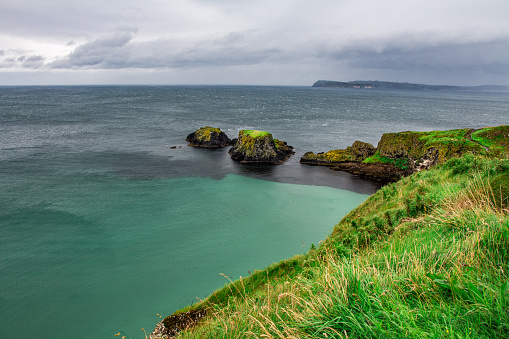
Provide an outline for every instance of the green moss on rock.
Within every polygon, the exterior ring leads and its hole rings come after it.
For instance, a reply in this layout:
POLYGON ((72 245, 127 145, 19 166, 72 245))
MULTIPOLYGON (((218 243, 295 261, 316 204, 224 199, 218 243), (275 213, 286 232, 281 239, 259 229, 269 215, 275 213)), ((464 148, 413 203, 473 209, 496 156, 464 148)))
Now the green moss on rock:
POLYGON ((331 166, 339 163, 350 162, 357 162, 362 161, 375 153, 376 149, 370 144, 359 141, 355 141, 353 144, 345 149, 338 149, 320 153, 316 154, 312 152, 306 152, 301 159, 301 163, 311 164, 318 165, 324 165, 331 166))
POLYGON ((188 135, 186 139, 189 143, 190 146, 198 147, 211 148, 222 147, 226 146, 231 145, 231 141, 225 133, 218 128, 211 127, 209 126, 205 126, 188 135))
POLYGON ((242 133, 253 138, 266 137, 272 138, 272 137, 271 133, 267 132, 268 131, 250 130, 243 130, 242 133))
POLYGON ((274 139, 271 133, 265 131, 249 130, 241 130, 237 140, 229 152, 232 159, 245 163, 262 163, 279 164, 286 160, 293 153, 293 147, 288 146, 286 142, 274 139))

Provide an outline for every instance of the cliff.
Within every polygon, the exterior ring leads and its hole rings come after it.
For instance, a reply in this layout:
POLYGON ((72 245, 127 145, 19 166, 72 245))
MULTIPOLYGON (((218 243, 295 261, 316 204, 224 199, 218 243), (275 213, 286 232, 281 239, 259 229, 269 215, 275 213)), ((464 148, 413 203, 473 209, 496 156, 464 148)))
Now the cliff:
POLYGON ((494 91, 498 92, 500 91, 504 92, 509 91, 509 86, 490 85, 478 86, 461 86, 439 85, 416 84, 404 82, 402 83, 398 82, 378 81, 355 81, 345 82, 325 80, 318 80, 311 87, 325 87, 340 88, 377 89, 411 90, 452 90, 475 91, 494 91))
POLYGON ((232 159, 244 163, 257 163, 280 164, 286 160, 290 155, 294 154, 293 147, 286 144, 288 143, 273 138, 272 134, 265 131, 247 130, 243 130, 239 132, 237 141, 229 151, 232 159))

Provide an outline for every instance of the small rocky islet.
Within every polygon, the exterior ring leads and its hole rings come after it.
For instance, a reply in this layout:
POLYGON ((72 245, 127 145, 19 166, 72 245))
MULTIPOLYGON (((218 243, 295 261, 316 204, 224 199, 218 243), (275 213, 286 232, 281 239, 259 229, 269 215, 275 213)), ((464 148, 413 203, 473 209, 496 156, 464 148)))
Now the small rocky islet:
POLYGON ((189 146, 207 148, 218 148, 227 146, 232 145, 232 140, 222 131, 218 128, 208 126, 200 128, 194 132, 189 134, 185 140, 189 142, 189 146))
MULTIPOLYGON (((376 147, 366 142, 356 141, 350 146, 345 149, 337 149, 318 153, 306 152, 300 160, 301 164, 324 166, 361 176, 383 181, 396 181, 415 172, 423 170, 444 162, 451 158, 459 157, 468 152, 490 156, 503 157, 509 156, 509 125, 495 126, 478 129, 460 129, 441 131, 384 133, 376 147)), ((294 148, 283 141, 273 138, 272 134, 266 131, 248 130, 241 130, 237 139, 231 139, 218 128, 206 126, 188 135, 187 140, 190 146, 211 148, 218 147, 232 146, 229 152, 232 159, 243 163, 266 164, 281 164, 290 156, 295 153, 294 148)))
POLYGON ((274 139, 271 133, 265 131, 251 130, 241 130, 237 139, 233 146, 229 151, 232 159, 244 163, 258 163, 281 164, 290 156, 295 153, 292 146, 289 146, 286 142, 274 139))
POLYGON ((290 156, 295 153, 292 146, 289 146, 286 142, 273 138, 272 134, 266 131, 250 130, 241 130, 237 139, 230 139, 224 132, 217 128, 207 126, 201 128, 187 136, 186 140, 189 142, 189 146, 208 148, 213 148, 229 146, 233 146, 229 151, 232 159, 244 163, 273 164, 277 165, 282 163, 290 156))

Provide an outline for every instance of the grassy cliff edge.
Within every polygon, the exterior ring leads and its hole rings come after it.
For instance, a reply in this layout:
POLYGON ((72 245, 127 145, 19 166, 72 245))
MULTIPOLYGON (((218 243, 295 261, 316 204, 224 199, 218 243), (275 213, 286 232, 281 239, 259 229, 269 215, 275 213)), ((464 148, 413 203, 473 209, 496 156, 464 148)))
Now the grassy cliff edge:
POLYGON ((507 155, 509 134, 502 127, 471 131, 471 138, 479 141, 483 147, 475 155, 471 152, 442 162, 429 170, 417 172, 397 182, 386 185, 341 220, 327 239, 317 248, 312 247, 306 254, 296 256, 229 283, 201 302, 178 311, 163 320, 164 327, 174 331, 165 333, 184 338, 261 337, 274 338, 501 338, 509 334, 509 162, 507 155), (486 156, 484 145, 498 156, 486 156))
POLYGON ((384 133, 376 148, 370 144, 357 141, 345 149, 338 149, 318 153, 306 152, 299 162, 306 164, 328 166, 333 169, 347 171, 359 175, 387 181, 396 181, 403 177, 445 162, 447 160, 455 157, 459 157, 467 153, 486 155, 490 157, 509 157, 509 125, 489 127, 479 129, 460 129, 443 131, 384 133))

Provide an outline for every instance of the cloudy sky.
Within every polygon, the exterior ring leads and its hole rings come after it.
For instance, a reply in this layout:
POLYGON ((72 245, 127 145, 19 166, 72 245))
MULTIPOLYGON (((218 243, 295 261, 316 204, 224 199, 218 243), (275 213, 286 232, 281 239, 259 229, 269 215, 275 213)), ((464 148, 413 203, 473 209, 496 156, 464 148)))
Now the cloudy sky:
POLYGON ((0 85, 49 84, 243 84, 266 85, 309 85, 320 79, 345 81, 356 80, 380 80, 435 84, 470 85, 494 84, 509 85, 509 0, 217 0, 0 0, 0 85))

